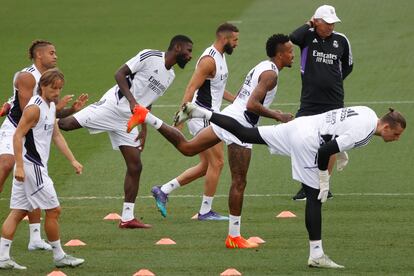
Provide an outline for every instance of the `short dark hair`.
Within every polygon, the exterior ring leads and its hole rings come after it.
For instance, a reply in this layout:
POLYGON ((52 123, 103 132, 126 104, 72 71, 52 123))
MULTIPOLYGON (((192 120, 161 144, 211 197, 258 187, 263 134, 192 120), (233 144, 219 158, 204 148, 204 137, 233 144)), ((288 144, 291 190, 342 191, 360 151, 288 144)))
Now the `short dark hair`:
POLYGON ((239 32, 239 30, 235 25, 226 22, 226 23, 221 24, 217 29, 216 31, 216 35, 220 34, 218 33, 231 32, 239 32))
POLYGON ((64 76, 62 72, 57 68, 52 68, 54 69, 49 69, 44 72, 41 77, 39 81, 38 88, 38 94, 41 95, 42 95, 41 87, 44 86, 48 86, 55 83, 56 81, 61 80, 63 83, 64 81, 64 76))
POLYGON ((45 46, 52 45, 54 45, 50 42, 45 40, 36 40, 32 42, 31 46, 30 46, 28 51, 29 57, 30 59, 34 59, 35 55, 35 51, 40 48, 45 46))
POLYGON ((266 50, 267 56, 271 58, 276 56, 277 53, 281 51, 280 46, 290 41, 289 36, 288 36, 284 34, 275 34, 268 38, 268 39, 266 43, 266 50))
POLYGON ((389 112, 382 116, 380 120, 385 123, 388 123, 391 127, 392 128, 396 128, 398 125, 402 127, 401 128, 405 129, 406 127, 406 121, 402 114, 392 108, 389 108, 389 112))
POLYGON ((181 43, 189 43, 193 44, 192 40, 187 36, 183 35, 176 35, 171 39, 170 44, 168 48, 168 50, 172 50, 176 44, 181 43))

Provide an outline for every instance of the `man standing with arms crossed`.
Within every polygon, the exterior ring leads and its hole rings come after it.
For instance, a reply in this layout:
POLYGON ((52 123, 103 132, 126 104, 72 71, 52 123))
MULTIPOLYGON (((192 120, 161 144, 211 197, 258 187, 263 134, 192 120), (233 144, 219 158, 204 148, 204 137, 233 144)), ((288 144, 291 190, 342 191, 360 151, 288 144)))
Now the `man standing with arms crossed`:
MULTIPOLYGON (((344 106, 344 94, 343 81, 351 72, 353 68, 353 62, 351 48, 349 41, 345 35, 334 31, 335 24, 342 21, 337 17, 334 6, 324 5, 317 8, 314 15, 307 23, 300 27, 290 34, 291 41, 301 49, 301 69, 302 87, 300 103, 300 107, 295 117, 307 116, 319 114, 334 109, 340 108, 344 106)), ((337 170, 342 170, 349 160, 346 152, 341 152, 336 155, 337 159, 337 170)), ((293 198, 295 200, 304 200, 306 197, 303 187, 293 198)), ((331 174, 333 166, 335 160, 335 155, 333 155, 330 161, 329 168, 331 174)))
MULTIPOLYGON (((196 104, 200 106, 217 112, 220 111, 222 99, 233 102, 234 96, 228 92, 225 88, 228 76, 228 71, 225 56, 225 54, 231 55, 234 49, 238 44, 238 39, 239 31, 237 27, 228 23, 224 23, 217 28, 216 33, 216 39, 213 45, 207 48, 198 60, 195 71, 186 89, 182 102, 183 104, 192 100, 196 104)), ((169 194, 174 190, 182 186, 186 185, 199 178, 205 175, 204 193, 200 209, 198 213, 198 220, 228 220, 228 218, 217 213, 212 210, 212 204, 223 165, 224 159, 223 142, 216 145, 200 153, 200 162, 195 166, 191 167, 175 178, 161 186, 154 186, 151 191, 156 201, 157 207, 164 218, 167 215, 166 204, 169 194)), ((193 119, 188 122, 189 132, 194 136, 203 129, 209 126, 209 122, 202 119, 193 119)))

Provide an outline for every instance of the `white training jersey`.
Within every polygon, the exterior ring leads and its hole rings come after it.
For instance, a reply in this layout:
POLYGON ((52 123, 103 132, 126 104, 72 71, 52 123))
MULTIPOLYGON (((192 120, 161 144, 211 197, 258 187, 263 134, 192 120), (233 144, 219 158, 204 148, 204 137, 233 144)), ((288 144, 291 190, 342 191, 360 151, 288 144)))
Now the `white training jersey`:
MULTIPOLYGON (((266 71, 274 71, 278 76, 279 71, 276 65, 270 60, 266 60, 259 63, 254 68, 250 70, 246 77, 244 82, 233 103, 227 107, 223 110, 224 114, 233 115, 236 117, 240 117, 241 114, 247 122, 254 128, 258 123, 260 116, 252 112, 248 111, 246 107, 249 99, 255 88, 257 87, 259 80, 261 74, 266 71)), ((267 92, 265 96, 261 101, 264 107, 268 108, 271 104, 275 98, 277 90, 277 84, 275 88, 267 92)))
POLYGON ((55 102, 50 102, 49 106, 41 96, 37 95, 32 97, 28 103, 25 108, 34 105, 38 106, 40 110, 40 116, 38 121, 36 125, 28 131, 23 142, 23 152, 24 160, 35 164, 47 168, 47 164, 49 156, 51 140, 55 123, 56 113, 55 102))
MULTIPOLYGON (((138 103, 146 107, 150 106, 153 102, 163 95, 168 88, 172 83, 175 77, 174 69, 167 70, 165 66, 165 53, 157 50, 146 49, 141 51, 134 57, 129 60, 125 63, 131 71, 131 75, 127 76, 127 81, 131 92, 138 103)), ((122 98, 123 94, 119 90, 118 84, 114 86, 115 89, 108 90, 110 91, 116 90, 118 100, 122 98)))
POLYGON ((378 121, 378 117, 374 111, 368 107, 364 106, 352 106, 354 107, 349 107, 332 110, 318 115, 301 117, 293 121, 298 123, 297 127, 299 128, 306 129, 318 132, 319 144, 322 144, 336 138, 339 149, 341 152, 366 145, 375 133, 378 121))
POLYGON ((216 75, 212 78, 207 78, 199 89, 195 93, 192 101, 200 106, 219 113, 221 106, 224 92, 228 76, 228 70, 224 53, 222 54, 213 46, 208 47, 200 57, 197 63, 196 68, 202 57, 210 56, 214 59, 216 67, 216 75))
POLYGON ((25 68, 20 71, 15 73, 13 80, 13 95, 10 101, 9 102, 11 103, 11 107, 8 116, 7 116, 11 123, 16 127, 20 120, 22 113, 20 106, 18 94, 19 92, 17 88, 15 86, 15 82, 17 78, 20 73, 25 72, 29 73, 34 77, 35 81, 35 85, 33 89, 33 93, 32 97, 38 94, 38 83, 41 77, 41 74, 34 64, 30 66, 25 68))

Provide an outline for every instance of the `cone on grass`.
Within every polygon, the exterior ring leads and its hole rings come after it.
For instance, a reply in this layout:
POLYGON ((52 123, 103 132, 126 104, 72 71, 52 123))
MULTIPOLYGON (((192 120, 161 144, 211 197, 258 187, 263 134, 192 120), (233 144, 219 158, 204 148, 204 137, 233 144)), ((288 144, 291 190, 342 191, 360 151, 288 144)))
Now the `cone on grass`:
POLYGON ((87 244, 83 242, 82 241, 77 239, 74 239, 69 241, 64 245, 67 246, 84 246, 87 244))
POLYGON ((147 269, 141 269, 134 274, 132 275, 135 276, 155 276, 155 274, 151 271, 147 269))
POLYGON ((220 276, 241 276, 242 274, 240 272, 233 268, 230 268, 226 270, 221 273, 220 276))
POLYGON ((51 273, 47 274, 47 276, 66 276, 66 274, 58 270, 54 270, 56 271, 52 271, 51 273))
POLYGON ((119 214, 115 213, 109 213, 108 215, 104 217, 104 220, 120 220, 121 218, 121 216, 119 214))
POLYGON ((173 240, 169 238, 164 238, 160 239, 160 240, 156 242, 156 245, 172 245, 177 243, 173 240))
POLYGON ((297 216, 292 212, 288 211, 287 211, 283 211, 276 216, 278 218, 292 218, 297 216))

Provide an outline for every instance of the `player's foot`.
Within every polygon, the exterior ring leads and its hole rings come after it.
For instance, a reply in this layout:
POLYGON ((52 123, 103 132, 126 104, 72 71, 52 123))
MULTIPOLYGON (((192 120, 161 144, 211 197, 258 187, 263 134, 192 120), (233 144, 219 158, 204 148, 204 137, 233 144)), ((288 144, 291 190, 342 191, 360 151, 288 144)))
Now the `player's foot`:
POLYGON ((149 224, 146 224, 135 218, 134 219, 124 222, 121 220, 119 223, 119 228, 127 229, 144 228, 150 228, 153 226, 149 224))
POLYGON ((344 268, 344 266, 337 264, 333 261, 326 255, 324 254, 319 258, 313 259, 309 258, 308 261, 308 265, 309 267, 324 268, 344 268))
POLYGON ((198 217, 197 219, 201 221, 206 221, 210 220, 219 221, 227 221, 230 219, 226 216, 223 216, 216 212, 212 210, 211 209, 208 213, 201 215, 203 214, 198 213, 198 217))
POLYGON ((186 102, 182 107, 181 110, 180 110, 175 114, 174 119, 174 126, 180 125, 182 123, 189 119, 193 118, 192 113, 197 107, 198 106, 190 102, 186 102))
POLYGON ((84 259, 78 258, 76 258, 70 255, 66 254, 65 254, 63 258, 59 260, 54 260, 54 262, 55 266, 59 268, 66 267, 75 267, 80 265, 84 263, 84 259))
MULTIPOLYGON (((306 200, 306 194, 303 188, 301 188, 296 195, 292 197, 292 200, 298 201, 302 201, 306 200)), ((326 198, 331 199, 333 198, 333 194, 329 191, 328 192, 328 197, 326 198)))
POLYGON ((128 133, 132 131, 133 128, 140 124, 144 123, 147 113, 148 115, 149 110, 142 106, 138 104, 134 107, 133 113, 130 118, 127 124, 127 131, 128 133))
POLYGON ((0 111, 0 117, 6 116, 9 113, 11 106, 9 102, 5 102, 2 107, 0 111))
POLYGON ((52 250, 52 246, 44 240, 42 238, 42 240, 31 242, 28 245, 28 249, 29 251, 40 250, 52 250))
POLYGON ((166 204, 168 200, 168 194, 167 194, 162 191, 160 186, 153 186, 151 190, 151 192, 156 202, 156 205, 162 216, 165 217, 167 216, 166 204))
POLYGON ((11 269, 24 270, 28 268, 24 266, 22 266, 18 264, 13 260, 9 258, 10 259, 0 260, 0 269, 11 269))
POLYGON ((249 248, 255 248, 259 246, 257 243, 250 242, 243 238, 242 236, 232 237, 229 235, 228 235, 225 242, 226 247, 232 249, 238 248, 242 249, 249 248))

